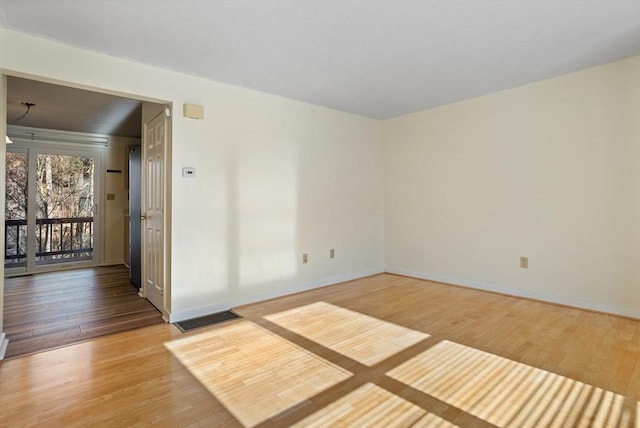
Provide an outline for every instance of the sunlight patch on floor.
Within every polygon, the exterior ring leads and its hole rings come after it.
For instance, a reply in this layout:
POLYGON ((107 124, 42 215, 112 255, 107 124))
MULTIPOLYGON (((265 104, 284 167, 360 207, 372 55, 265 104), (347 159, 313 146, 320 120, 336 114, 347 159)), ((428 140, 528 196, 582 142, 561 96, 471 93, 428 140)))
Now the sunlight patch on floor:
POLYGON ((368 366, 372 366, 401 351, 429 337, 428 334, 404 327, 324 302, 319 302, 266 316, 264 318, 287 329, 330 349, 368 366))
POLYGON ((438 427, 447 428, 456 426, 397 396, 382 388, 371 383, 367 383, 343 397, 297 423, 292 427, 299 428, 311 428, 332 426, 351 427, 438 427))
POLYGON ((238 321, 164 344, 180 362, 245 426, 254 426, 306 400, 351 376, 349 372, 305 350, 251 322, 238 321))
POLYGON ((366 382, 361 377, 371 369, 360 366, 347 370, 323 358, 248 320, 237 321, 166 343, 166 348, 245 426, 252 427, 263 422, 275 422, 281 417, 295 418, 298 427, 317 426, 371 426, 454 427, 458 417, 475 417, 498 427, 565 427, 569 426, 626 427, 640 426, 640 403, 631 402, 621 395, 541 369, 447 340, 430 343, 431 347, 396 364, 400 352, 431 336, 420 332, 324 302, 316 303, 265 316, 267 320, 362 364, 371 367, 383 362, 396 366, 386 372, 387 381, 395 380, 393 387, 375 380, 382 374, 374 368, 366 382), (449 406, 452 411, 431 409, 422 404, 421 393, 449 406), (339 389, 332 389, 329 395, 323 395, 324 391, 339 384, 339 389), (343 381, 353 377, 353 388, 343 381), (329 402, 318 411, 318 404, 329 402), (345 394, 335 399, 337 391, 345 394), (396 360, 386 360, 395 354, 396 360))
POLYGON ((603 427, 632 426, 633 415, 629 409, 623 409, 624 397, 620 395, 540 369, 449 341, 443 341, 388 372, 388 376, 499 427, 537 427, 594 426, 603 427))

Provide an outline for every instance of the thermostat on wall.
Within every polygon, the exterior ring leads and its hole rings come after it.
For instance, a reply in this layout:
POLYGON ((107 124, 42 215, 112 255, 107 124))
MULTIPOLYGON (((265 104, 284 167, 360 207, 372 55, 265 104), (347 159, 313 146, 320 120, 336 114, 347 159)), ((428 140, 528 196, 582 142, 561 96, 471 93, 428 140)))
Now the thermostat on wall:
POLYGON ((195 177, 196 175, 196 171, 194 167, 183 167, 182 170, 182 176, 185 177, 195 177))

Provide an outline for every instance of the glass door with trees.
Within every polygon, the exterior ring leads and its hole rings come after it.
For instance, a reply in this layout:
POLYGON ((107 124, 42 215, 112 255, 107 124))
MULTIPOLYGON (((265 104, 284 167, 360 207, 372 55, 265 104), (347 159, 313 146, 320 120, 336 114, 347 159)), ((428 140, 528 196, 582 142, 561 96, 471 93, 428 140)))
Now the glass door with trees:
POLYGON ((5 252, 5 268, 8 273, 50 270, 52 266, 73 264, 91 265, 98 260, 96 243, 98 236, 98 188, 100 155, 94 151, 8 146, 6 157, 5 252))

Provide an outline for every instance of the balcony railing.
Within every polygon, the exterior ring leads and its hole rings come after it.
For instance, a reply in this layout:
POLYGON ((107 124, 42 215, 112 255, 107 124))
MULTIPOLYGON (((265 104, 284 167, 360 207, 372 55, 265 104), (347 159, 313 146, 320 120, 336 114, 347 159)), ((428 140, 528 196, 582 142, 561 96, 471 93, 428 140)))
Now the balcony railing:
MULTIPOLYGON (((93 250, 93 217, 78 217, 74 218, 58 218, 36 219, 36 264, 43 264, 58 263, 73 260, 91 259, 93 250)), ((26 265, 27 219, 19 220, 5 220, 5 267, 26 265)))

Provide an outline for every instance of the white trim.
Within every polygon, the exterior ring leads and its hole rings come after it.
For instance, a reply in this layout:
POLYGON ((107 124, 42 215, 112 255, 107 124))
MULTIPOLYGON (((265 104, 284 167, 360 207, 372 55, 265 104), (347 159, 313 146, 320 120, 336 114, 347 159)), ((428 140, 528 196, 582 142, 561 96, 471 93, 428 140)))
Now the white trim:
POLYGON ((33 275, 44 273, 57 272, 78 269, 88 268, 97 266, 94 262, 90 260, 82 261, 54 264, 46 264, 34 267, 33 271, 27 272, 26 267, 12 268, 5 269, 5 278, 33 275))
POLYGON ((100 262, 100 266, 109 266, 120 265, 124 265, 126 266, 124 259, 114 259, 110 260, 106 260, 101 263, 100 262))
POLYGON ((3 360, 8 346, 9 340, 5 333, 0 333, 0 360, 3 360))
POLYGON ((355 273, 339 275, 319 280, 309 282, 285 288, 263 292, 240 298, 232 299, 205 306, 178 311, 173 311, 170 315, 170 322, 177 322, 227 310, 231 308, 264 300, 283 296, 348 281, 365 277, 377 274, 384 273, 384 269, 381 267, 355 273))
POLYGON ((528 298, 544 302, 553 303, 583 309, 640 319, 640 310, 635 310, 614 305, 607 304, 589 301, 566 296, 545 293, 529 290, 525 290, 507 286, 479 281, 458 279, 436 274, 431 274, 386 266, 385 273, 395 274, 454 285, 498 293, 512 296, 528 298))

